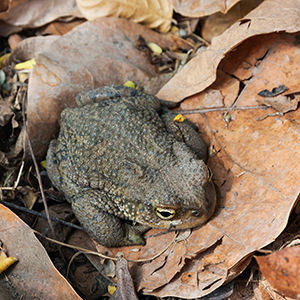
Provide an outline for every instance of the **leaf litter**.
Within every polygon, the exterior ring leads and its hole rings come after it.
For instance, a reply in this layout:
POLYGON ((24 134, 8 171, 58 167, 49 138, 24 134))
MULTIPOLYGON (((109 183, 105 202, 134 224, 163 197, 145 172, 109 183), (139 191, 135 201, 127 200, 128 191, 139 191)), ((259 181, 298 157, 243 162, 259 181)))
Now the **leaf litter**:
MULTIPOLYGON (((279 2, 273 1, 272 13, 278 14, 271 27, 266 26, 264 32, 260 27, 266 21, 255 17, 262 15, 267 18, 271 2, 267 0, 238 24, 235 24, 220 37, 213 40, 212 46, 200 54, 178 73, 170 83, 181 82, 172 92, 168 83, 160 93, 169 92, 168 99, 177 99, 192 96, 182 103, 180 108, 199 126, 205 140, 216 149, 217 155, 210 158, 208 163, 214 175, 213 179, 218 189, 219 204, 215 214, 209 223, 202 227, 194 229, 187 239, 174 243, 167 251, 155 259, 142 265, 130 262, 129 267, 138 291, 160 297, 169 296, 192 298, 203 296, 240 274, 247 266, 254 252, 272 242, 284 230, 299 193, 298 182, 299 172, 297 148, 299 143, 299 111, 293 110, 281 117, 268 117, 260 121, 255 120, 274 113, 274 108, 258 106, 258 93, 265 89, 271 90, 283 84, 290 89, 282 95, 291 99, 297 96, 298 90, 297 56, 298 34, 274 33, 267 35, 262 33, 281 30, 297 31, 296 12, 292 10, 289 21, 283 21, 281 13, 283 5, 288 8, 294 7, 295 1, 289 1, 281 6, 279 11, 279 2), (224 97, 218 97, 218 106, 207 111, 201 110, 208 100, 203 101, 207 92, 212 88, 224 97), (187 69, 191 76, 198 76, 200 84, 186 85, 186 93, 182 88, 187 82, 187 69), (207 58, 212 65, 204 64, 200 73, 197 60, 200 55, 207 58), (231 117, 226 119, 227 127, 224 123, 224 115, 231 117), (181 91, 177 98, 174 91, 181 91)), ((105 248, 97 244, 97 249, 113 256, 120 250, 125 253, 125 258, 150 258, 174 238, 174 232, 164 233, 158 230, 151 230, 147 235, 147 246, 141 247, 105 248)))

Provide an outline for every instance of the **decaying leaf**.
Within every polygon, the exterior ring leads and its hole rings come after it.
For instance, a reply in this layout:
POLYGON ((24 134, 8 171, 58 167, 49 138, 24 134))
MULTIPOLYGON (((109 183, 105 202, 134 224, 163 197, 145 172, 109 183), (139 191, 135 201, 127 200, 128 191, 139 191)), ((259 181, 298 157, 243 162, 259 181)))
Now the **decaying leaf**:
MULTIPOLYGON (((23 299, 31 299, 34 294, 36 298, 43 299, 70 299, 81 300, 81 299, 66 280, 56 269, 53 265, 47 253, 38 240, 34 235, 33 231, 20 219, 6 207, 0 204, 0 217, 1 239, 10 255, 18 257, 19 261, 14 267, 12 271, 6 274, 8 281, 14 286, 14 293, 21 295, 23 299)), ((1 296, 2 291, 0 288, 0 295, 1 299, 6 299, 1 296)))
POLYGON ((117 288, 113 295, 112 299, 119 300, 123 299, 127 299, 138 300, 133 283, 130 272, 129 273, 128 261, 124 258, 123 253, 119 253, 117 254, 118 260, 116 264, 116 274, 118 279, 118 283, 117 288))
POLYGON ((42 1, 20 0, 11 0, 9 8, 7 11, 0 13, 0 36, 7 36, 12 33, 27 28, 34 28, 42 26, 55 20, 60 18, 61 19, 65 17, 82 17, 80 12, 76 5, 76 0, 67 0, 63 1, 55 0, 42 1))
POLYGON ((28 186, 24 186, 26 187, 23 187, 19 190, 22 196, 22 200, 26 208, 31 209, 34 205, 37 199, 38 199, 38 195, 37 195, 36 191, 32 190, 34 189, 28 186))
POLYGON ((186 0, 182 1, 178 0, 170 0, 176 12, 177 12, 185 16, 194 17, 201 17, 210 15, 217 12, 221 12, 224 14, 232 7, 241 0, 230 0, 225 2, 221 0, 202 0, 199 4, 199 0, 186 0))
POLYGON ((83 15, 89 20, 93 20, 100 17, 118 17, 128 19, 134 22, 143 24, 145 27, 156 29, 162 32, 168 32, 171 26, 173 10, 169 0, 146 0, 142 1, 138 0, 77 0, 77 4, 83 15))
MULTIPOLYGON (((175 101, 179 101, 189 96, 194 95, 202 91, 213 83, 216 79, 217 68, 220 62, 228 52, 233 51, 233 55, 237 55, 234 52, 235 48, 245 40, 250 37, 273 32, 296 32, 300 31, 300 17, 299 2, 295 0, 291 0, 283 2, 278 0, 265 0, 255 9, 238 22, 235 23, 220 36, 213 39, 211 46, 187 63, 185 67, 178 73, 158 92, 157 96, 162 99, 175 101), (287 13, 288 11, 289 17, 287 18, 287 13)), ((272 76, 276 76, 275 71, 272 76)), ((278 85, 277 81, 274 86, 278 85)), ((263 90, 266 86, 259 90, 263 90)), ((284 84, 282 81, 280 84, 284 84)))
POLYGON ((285 296, 295 299, 300 299, 300 280, 299 282, 300 274, 300 246, 296 246, 288 248, 272 253, 271 255, 256 257, 258 263, 261 271, 269 283, 280 293, 285 296))
POLYGON ((40 53, 44 51, 49 48, 50 44, 60 37, 58 36, 39 36, 37 37, 33 37, 24 39, 12 52, 10 56, 8 58, 6 62, 6 65, 15 64, 29 60, 33 59, 40 53))
MULTIPOLYGON (((4 127, 12 118, 14 114, 12 107, 12 99, 10 98, 6 98, 8 99, 0 99, 0 126, 4 127)), ((0 130, 0 135, 1 133, 1 128, 0 130)))
POLYGON ((44 35, 64 35, 75 27, 81 24, 87 20, 83 19, 76 19, 74 20, 69 22, 57 21, 51 22, 45 29, 41 30, 41 34, 44 35))
MULTIPOLYGON (((221 9, 221 11, 213 14, 201 19, 201 35, 206 41, 211 42, 213 38, 221 34, 233 24, 237 21, 242 18, 260 4, 264 0, 244 0, 236 3, 233 7, 229 8, 224 2, 218 1, 219 6, 215 6, 215 9, 221 9), (223 11, 226 9, 226 12, 223 11)), ((196 12, 198 8, 201 14, 202 12, 200 11, 201 5, 194 7, 196 12)), ((215 1, 207 1, 207 6, 210 2, 212 6, 215 4, 215 1)), ((230 5, 237 1, 231 1, 230 5)), ((191 13, 194 13, 193 9, 191 13)))
POLYGON ((0 12, 6 11, 9 7, 10 0, 2 0, 0 4, 0 12))
POLYGON ((298 102, 300 101, 300 97, 298 94, 295 98, 291 99, 289 97, 282 95, 278 95, 278 96, 270 98, 271 97, 267 97, 262 99, 257 99, 258 102, 266 105, 271 106, 277 110, 278 111, 284 113, 291 111, 296 110, 298 106, 298 102))

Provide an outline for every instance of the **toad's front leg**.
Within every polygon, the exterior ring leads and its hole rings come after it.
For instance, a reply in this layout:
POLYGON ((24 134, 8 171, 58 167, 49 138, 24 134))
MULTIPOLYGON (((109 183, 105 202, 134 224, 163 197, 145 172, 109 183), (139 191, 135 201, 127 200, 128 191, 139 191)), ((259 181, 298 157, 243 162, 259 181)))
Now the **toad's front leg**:
POLYGON ((101 207, 101 201, 95 201, 95 196, 100 197, 102 195, 91 189, 84 189, 83 191, 75 196, 71 199, 72 207, 74 214, 90 236, 102 245, 109 247, 137 245, 146 245, 142 234, 150 228, 147 226, 133 226, 127 221, 119 218, 105 211, 101 207))

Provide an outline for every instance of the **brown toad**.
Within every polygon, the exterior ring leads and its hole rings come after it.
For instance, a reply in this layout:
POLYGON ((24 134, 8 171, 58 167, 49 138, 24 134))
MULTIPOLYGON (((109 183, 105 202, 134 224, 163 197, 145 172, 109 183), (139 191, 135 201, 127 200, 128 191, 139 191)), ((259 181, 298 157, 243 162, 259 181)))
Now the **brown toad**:
POLYGON ((90 235, 102 245, 113 246, 144 244, 142 233, 149 227, 165 229, 185 229, 201 225, 209 219, 214 211, 216 203, 216 195, 209 171, 205 163, 207 149, 202 139, 195 129, 195 125, 186 119, 183 123, 174 121, 174 114, 161 110, 160 100, 155 97, 124 86, 106 86, 87 92, 80 93, 77 97, 78 108, 64 110, 62 114, 61 127, 58 139, 51 142, 47 156, 47 168, 49 176, 55 186, 64 193, 79 221, 90 235), (136 221, 145 226, 135 226, 136 221), (122 219, 132 220, 131 223, 122 219))

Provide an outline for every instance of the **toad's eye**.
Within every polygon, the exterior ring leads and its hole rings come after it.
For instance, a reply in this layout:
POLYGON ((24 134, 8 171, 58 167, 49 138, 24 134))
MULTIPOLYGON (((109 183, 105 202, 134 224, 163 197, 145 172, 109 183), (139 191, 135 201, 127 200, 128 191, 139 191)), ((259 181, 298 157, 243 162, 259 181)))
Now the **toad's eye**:
POLYGON ((174 209, 168 208, 157 208, 157 206, 154 210, 157 216, 162 219, 167 220, 172 219, 175 215, 176 213, 174 209))

